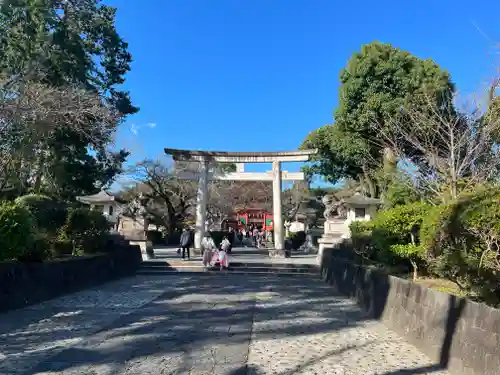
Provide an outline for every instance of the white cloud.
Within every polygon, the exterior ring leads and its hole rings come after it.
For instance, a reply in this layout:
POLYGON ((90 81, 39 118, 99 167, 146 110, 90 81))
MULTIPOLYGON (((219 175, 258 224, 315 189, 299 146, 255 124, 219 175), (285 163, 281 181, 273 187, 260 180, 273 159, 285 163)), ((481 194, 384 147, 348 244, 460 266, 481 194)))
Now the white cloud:
POLYGON ((153 122, 148 123, 143 125, 130 124, 130 129, 131 133, 137 136, 139 132, 140 129, 145 127, 150 128, 152 129, 156 127, 157 124, 153 122))
POLYGON ((130 127, 130 131, 135 135, 139 134, 138 133, 138 129, 136 125, 134 124, 133 123, 130 127))

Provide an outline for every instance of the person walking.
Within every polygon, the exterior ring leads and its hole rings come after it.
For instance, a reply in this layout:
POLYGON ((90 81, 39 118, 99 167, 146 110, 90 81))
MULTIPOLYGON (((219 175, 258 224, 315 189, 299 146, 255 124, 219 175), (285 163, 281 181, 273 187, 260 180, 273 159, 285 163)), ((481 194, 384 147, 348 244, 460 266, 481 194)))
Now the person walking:
POLYGON ((190 254, 191 238, 191 234, 188 228, 184 228, 180 238, 180 244, 182 251, 182 259, 185 260, 185 256, 187 252, 187 257, 189 261, 190 259, 190 254))
POLYGON ((201 245, 203 253, 203 257, 202 262, 205 268, 206 268, 211 264, 214 250, 216 249, 216 246, 213 239, 210 234, 210 233, 207 232, 201 242, 201 245))

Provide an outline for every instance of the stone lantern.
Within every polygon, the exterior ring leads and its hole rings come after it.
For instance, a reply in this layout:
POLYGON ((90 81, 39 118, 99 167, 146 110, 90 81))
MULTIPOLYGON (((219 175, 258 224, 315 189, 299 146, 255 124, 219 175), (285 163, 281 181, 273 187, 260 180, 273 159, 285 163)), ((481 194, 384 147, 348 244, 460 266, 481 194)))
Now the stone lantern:
POLYGON ((154 253, 153 244, 150 238, 148 238, 149 223, 149 219, 147 215, 147 205, 149 202, 149 198, 142 193, 140 193, 136 201, 136 205, 138 209, 138 216, 142 217, 143 225, 142 234, 140 239, 131 242, 131 244, 138 244, 141 248, 142 253, 146 255, 146 259, 150 259, 154 258, 154 253))

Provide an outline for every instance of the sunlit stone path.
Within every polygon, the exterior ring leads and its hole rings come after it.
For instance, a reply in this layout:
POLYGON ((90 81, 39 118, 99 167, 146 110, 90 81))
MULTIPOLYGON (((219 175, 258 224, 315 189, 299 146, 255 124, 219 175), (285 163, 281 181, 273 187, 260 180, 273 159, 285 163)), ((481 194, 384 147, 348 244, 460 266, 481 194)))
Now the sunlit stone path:
POLYGON ((141 374, 218 374, 222 375, 263 374, 328 374, 365 375, 424 374, 441 375, 446 373, 434 369, 428 358, 379 323, 369 320, 352 301, 333 294, 330 288, 318 281, 300 277, 251 277, 247 275, 199 275, 138 276, 107 284, 97 289, 85 291, 0 316, 0 374, 92 374, 96 375, 141 374))

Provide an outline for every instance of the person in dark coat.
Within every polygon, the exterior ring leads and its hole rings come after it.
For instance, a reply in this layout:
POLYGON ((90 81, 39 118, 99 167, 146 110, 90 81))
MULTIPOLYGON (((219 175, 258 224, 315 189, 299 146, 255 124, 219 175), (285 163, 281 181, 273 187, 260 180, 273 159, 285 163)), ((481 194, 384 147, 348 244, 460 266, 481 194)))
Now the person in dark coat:
POLYGON ((182 259, 185 260, 185 256, 187 252, 187 257, 189 261, 190 259, 190 255, 191 239, 191 235, 190 231, 186 228, 184 228, 182 235, 181 233, 180 242, 180 246, 182 250, 182 259))

